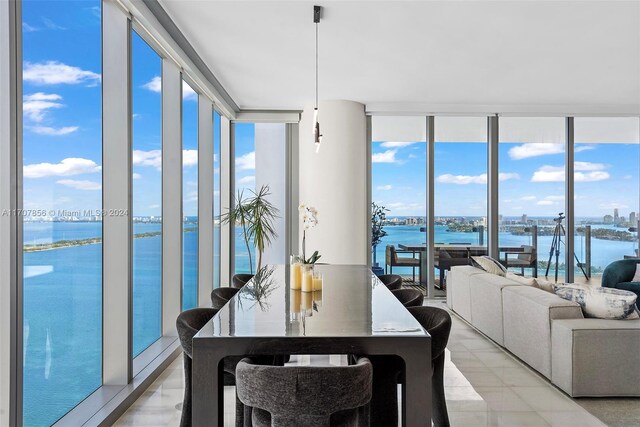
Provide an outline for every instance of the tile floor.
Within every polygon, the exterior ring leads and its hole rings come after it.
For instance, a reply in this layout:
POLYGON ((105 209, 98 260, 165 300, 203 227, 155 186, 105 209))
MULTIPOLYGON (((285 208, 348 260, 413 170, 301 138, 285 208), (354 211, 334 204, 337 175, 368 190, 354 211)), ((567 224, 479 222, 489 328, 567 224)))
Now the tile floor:
MULTIPOLYGON (((458 426, 549 426, 566 427, 575 426, 586 427, 605 426, 605 424, 552 385, 545 379, 474 330, 456 316, 452 316, 453 325, 448 347, 445 375, 446 394, 451 426, 458 426)), ((116 426, 178 426, 180 417, 179 409, 183 394, 182 361, 180 357, 165 371, 118 421, 116 426)), ((309 356, 300 358, 296 363, 305 364, 329 363, 334 364, 345 363, 345 358, 340 356, 309 356)), ((225 395, 225 426, 233 426, 234 408, 234 388, 226 387, 225 395)), ((427 302, 434 305, 445 307, 441 302, 427 302)))

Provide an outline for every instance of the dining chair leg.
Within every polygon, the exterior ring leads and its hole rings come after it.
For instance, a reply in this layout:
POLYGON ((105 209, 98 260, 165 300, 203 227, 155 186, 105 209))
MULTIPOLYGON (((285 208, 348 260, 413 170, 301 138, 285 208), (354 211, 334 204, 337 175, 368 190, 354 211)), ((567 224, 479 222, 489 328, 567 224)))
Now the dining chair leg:
POLYGON ((444 384, 444 372, 445 352, 441 352, 443 353, 433 361, 432 392, 432 419, 434 427, 450 427, 450 425, 446 403, 444 384))
POLYGON ((183 353, 184 379, 184 384, 185 384, 180 427, 191 427, 192 423, 191 415, 192 411, 191 397, 192 391, 191 381, 192 361, 187 355, 183 353))

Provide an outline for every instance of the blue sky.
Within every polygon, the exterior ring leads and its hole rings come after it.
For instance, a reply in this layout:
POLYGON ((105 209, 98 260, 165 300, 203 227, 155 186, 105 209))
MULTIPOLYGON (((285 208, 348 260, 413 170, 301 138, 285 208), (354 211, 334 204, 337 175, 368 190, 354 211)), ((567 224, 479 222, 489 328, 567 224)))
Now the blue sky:
MULTIPOLYGON (((531 142, 500 142, 500 213, 505 216, 554 216, 564 210, 564 154, 562 144, 531 142)), ((631 211, 638 212, 640 153, 639 144, 576 144, 576 172, 575 177, 576 215, 580 217, 601 217, 606 214, 611 214, 616 206, 626 218, 631 211)), ((487 144, 474 142, 435 142, 435 216, 486 216, 486 200, 487 144)), ((372 173, 373 200, 388 207, 392 216, 425 216, 425 142, 373 142, 372 153, 373 168, 372 173)))

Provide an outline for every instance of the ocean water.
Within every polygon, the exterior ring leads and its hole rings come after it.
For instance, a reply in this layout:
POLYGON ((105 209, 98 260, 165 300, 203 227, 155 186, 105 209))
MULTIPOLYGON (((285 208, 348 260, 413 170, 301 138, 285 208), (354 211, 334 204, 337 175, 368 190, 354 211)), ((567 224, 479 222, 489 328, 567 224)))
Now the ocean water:
MULTIPOLYGON (((102 319, 101 244, 24 253, 24 425, 29 426, 46 426, 53 423, 101 385, 102 319)), ((134 316, 134 355, 138 354, 159 338, 161 331, 161 236, 134 239, 134 283, 133 294, 134 316)), ((48 243, 55 241, 84 239, 101 236, 101 223, 25 223, 24 232, 25 244, 48 243)), ((637 245, 631 242, 619 242, 593 239, 592 244, 592 261, 594 266, 603 268, 612 261, 633 253, 637 245)), ((385 244, 422 243, 426 240, 419 226, 389 226, 384 229, 389 233, 377 249, 378 262, 384 267, 385 244)), ((185 281, 184 304, 194 306, 196 301, 197 263, 186 261, 185 266, 185 281)), ((436 226, 436 242, 478 244, 477 233, 447 232, 445 226, 436 226)), ((249 272, 248 256, 241 229, 236 229, 236 272, 249 272)), ((530 237, 500 233, 500 244, 517 246, 530 243, 530 237)), ((192 260, 197 252, 197 233, 192 231, 184 234, 185 251, 192 260)), ((541 236, 538 240, 540 259, 546 260, 552 236, 541 236)), ((160 231, 160 224, 135 223, 134 233, 160 231)), ((582 239, 576 237, 576 251, 581 258, 582 239)), ((402 274, 410 274, 410 269, 393 269, 402 274)))

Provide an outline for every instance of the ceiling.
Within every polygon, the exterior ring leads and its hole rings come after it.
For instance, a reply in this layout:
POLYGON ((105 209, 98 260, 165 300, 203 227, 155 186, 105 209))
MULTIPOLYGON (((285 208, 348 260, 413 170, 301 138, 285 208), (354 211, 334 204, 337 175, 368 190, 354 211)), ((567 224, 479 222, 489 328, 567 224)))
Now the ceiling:
POLYGON ((320 25, 320 99, 352 99, 365 104, 370 111, 494 112, 576 110, 598 113, 610 111, 640 112, 640 1, 634 1, 324 1, 233 1, 159 0, 163 7, 241 109, 300 109, 314 102, 314 25, 312 21, 313 3, 324 7, 320 25))

